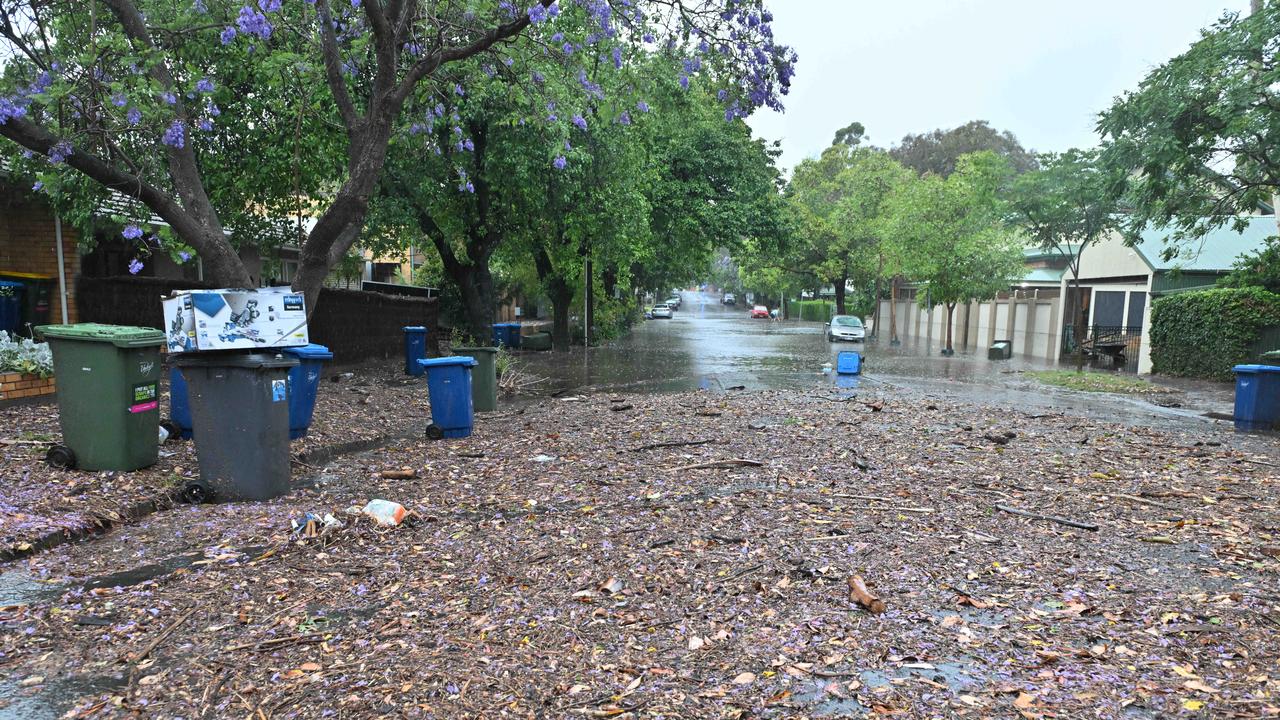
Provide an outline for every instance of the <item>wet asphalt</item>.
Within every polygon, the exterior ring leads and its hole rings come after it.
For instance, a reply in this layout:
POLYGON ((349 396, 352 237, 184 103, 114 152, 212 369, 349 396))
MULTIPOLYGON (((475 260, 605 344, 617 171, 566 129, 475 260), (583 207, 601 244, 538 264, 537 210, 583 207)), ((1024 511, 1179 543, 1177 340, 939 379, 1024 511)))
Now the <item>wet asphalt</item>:
POLYGON ((882 339, 863 343, 827 342, 822 323, 750 319, 748 305, 723 306, 718 295, 685 291, 682 306, 673 319, 645 320, 624 337, 585 351, 576 347, 571 353, 520 353, 523 371, 549 379, 543 390, 560 394, 571 392, 660 393, 701 389, 712 391, 787 389, 820 393, 854 391, 861 386, 876 387, 913 397, 990 406, 993 413, 1016 409, 1076 414, 1127 424, 1179 429, 1231 430, 1231 422, 1209 417, 1205 413, 1231 414, 1234 390, 1229 384, 1152 379, 1178 391, 1153 398, 1073 391, 1045 385, 1025 375, 1026 371, 1067 367, 1026 358, 994 362, 973 350, 943 357, 938 339, 930 346, 909 341, 895 348, 882 339), (863 373, 853 379, 823 373, 824 364, 836 365, 838 352, 852 350, 863 354, 863 373))

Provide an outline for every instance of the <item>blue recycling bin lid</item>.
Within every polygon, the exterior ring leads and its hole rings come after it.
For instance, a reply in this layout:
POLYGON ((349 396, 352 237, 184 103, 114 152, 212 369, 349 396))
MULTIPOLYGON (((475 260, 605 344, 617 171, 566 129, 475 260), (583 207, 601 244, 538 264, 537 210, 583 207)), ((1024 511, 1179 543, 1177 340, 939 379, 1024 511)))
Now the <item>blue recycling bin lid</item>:
POLYGON ((305 360, 329 360, 333 358, 333 353, 325 346, 313 343, 304 346, 280 348, 282 352, 299 358, 305 360))
POLYGON ((424 368, 458 366, 472 367, 479 363, 472 357, 466 356, 451 356, 449 357, 422 359, 415 361, 424 368))
POLYGON ((1239 374, 1274 373, 1280 373, 1280 366, 1253 364, 1243 364, 1232 367, 1233 372, 1239 374))
POLYGON ((402 328, 404 332, 426 332, 427 328, 423 326, 406 326, 402 328))
POLYGON ((14 281, 4 280, 0 279, 0 287, 20 288, 24 287, 23 283, 14 281))

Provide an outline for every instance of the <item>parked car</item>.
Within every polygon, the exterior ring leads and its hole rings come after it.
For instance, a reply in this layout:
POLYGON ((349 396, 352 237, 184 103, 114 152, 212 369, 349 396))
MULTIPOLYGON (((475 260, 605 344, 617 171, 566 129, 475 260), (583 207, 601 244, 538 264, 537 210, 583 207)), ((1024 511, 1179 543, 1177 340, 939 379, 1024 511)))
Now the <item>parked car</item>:
POLYGON ((652 317, 655 319, 673 319, 673 312, 669 305, 664 303, 660 303, 653 306, 650 312, 652 317))
POLYGON ((673 295, 666 300, 665 303, 667 305, 673 310, 679 310, 682 303, 682 299, 677 295, 673 295))
POLYGON ((732 293, 725 293, 722 299, 722 303, 726 305, 736 305, 736 296, 732 293))
POLYGON ((849 315, 835 315, 826 326, 826 333, 829 343, 837 340, 859 342, 864 341, 866 332, 864 325, 858 317, 849 315))
POLYGON ((750 312, 750 317, 753 319, 770 319, 770 314, 768 308, 762 305, 755 305, 750 312))

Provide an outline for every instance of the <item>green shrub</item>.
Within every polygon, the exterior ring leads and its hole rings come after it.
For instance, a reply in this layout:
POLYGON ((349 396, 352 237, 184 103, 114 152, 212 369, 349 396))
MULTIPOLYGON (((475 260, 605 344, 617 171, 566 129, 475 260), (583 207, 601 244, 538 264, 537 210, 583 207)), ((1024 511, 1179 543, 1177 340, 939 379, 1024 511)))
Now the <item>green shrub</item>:
POLYGON ((790 310, 802 321, 827 322, 834 315, 835 303, 821 300, 806 300, 792 303, 790 310))
POLYGON ((1257 288, 1219 289, 1182 293, 1159 298, 1153 303, 1150 336, 1153 372, 1161 374, 1231 381, 1233 365, 1255 361, 1251 350, 1262 328, 1280 324, 1280 295, 1257 288))
POLYGON ((48 343, 38 343, 26 338, 12 336, 0 330, 0 372, 16 372, 46 378, 53 375, 53 364, 51 352, 48 343))

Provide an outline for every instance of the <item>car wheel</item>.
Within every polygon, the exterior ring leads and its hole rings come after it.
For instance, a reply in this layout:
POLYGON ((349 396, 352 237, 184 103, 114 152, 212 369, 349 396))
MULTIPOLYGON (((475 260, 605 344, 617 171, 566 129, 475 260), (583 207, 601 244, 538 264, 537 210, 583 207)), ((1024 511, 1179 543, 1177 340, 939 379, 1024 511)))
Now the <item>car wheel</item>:
POLYGON ((834 342, 834 337, 830 334, 828 334, 827 337, 828 342, 834 342))

